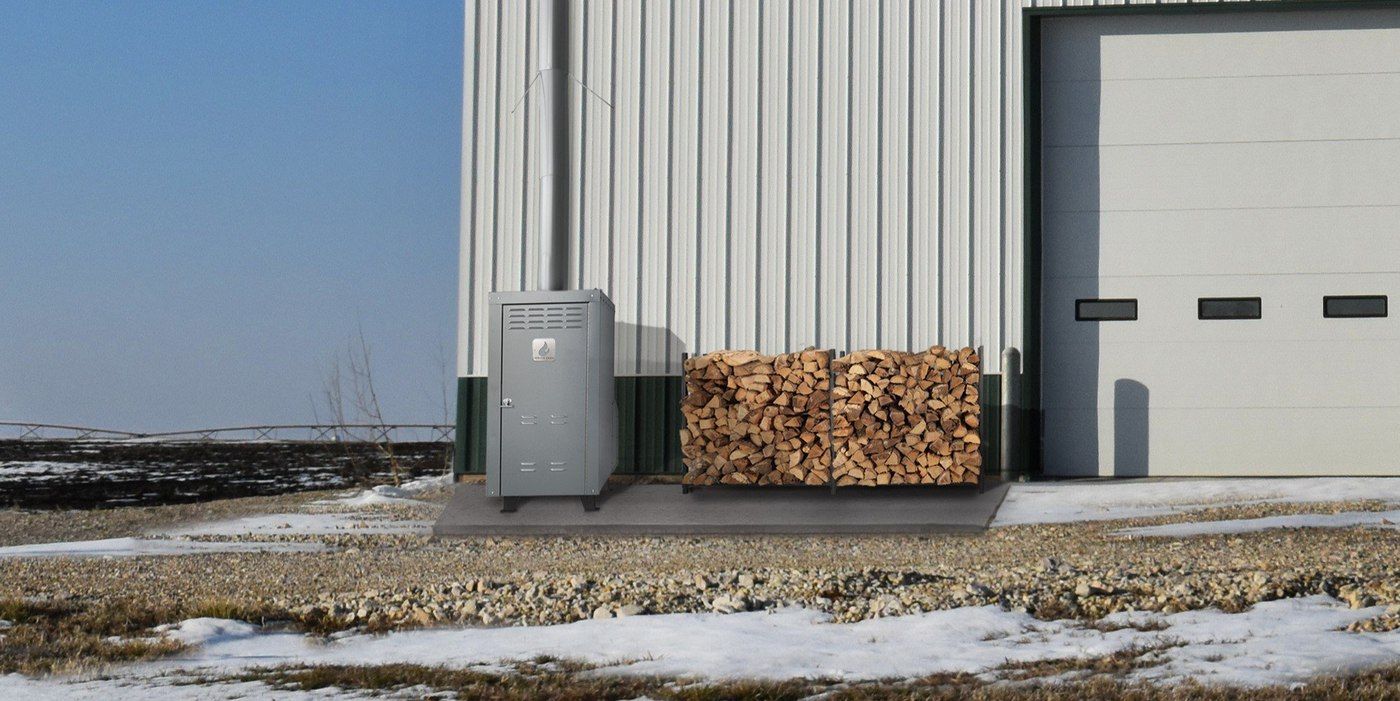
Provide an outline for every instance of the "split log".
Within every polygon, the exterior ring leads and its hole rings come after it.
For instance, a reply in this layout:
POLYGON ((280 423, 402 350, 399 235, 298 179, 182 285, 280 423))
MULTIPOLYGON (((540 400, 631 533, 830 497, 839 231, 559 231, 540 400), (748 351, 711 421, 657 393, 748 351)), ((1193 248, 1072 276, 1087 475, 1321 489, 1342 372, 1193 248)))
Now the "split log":
POLYGON ((838 486, 872 486, 910 484, 977 484, 981 470, 980 435, 980 358, 973 348, 954 350, 936 346, 918 354, 879 350, 859 351, 832 361, 834 377, 832 434, 836 452, 831 472, 838 486))
POLYGON ((827 351, 809 350, 790 354, 762 355, 753 351, 721 351, 687 359, 684 365, 687 394, 681 405, 685 424, 679 435, 686 472, 684 484, 826 485, 831 480, 830 421, 830 357, 827 351))

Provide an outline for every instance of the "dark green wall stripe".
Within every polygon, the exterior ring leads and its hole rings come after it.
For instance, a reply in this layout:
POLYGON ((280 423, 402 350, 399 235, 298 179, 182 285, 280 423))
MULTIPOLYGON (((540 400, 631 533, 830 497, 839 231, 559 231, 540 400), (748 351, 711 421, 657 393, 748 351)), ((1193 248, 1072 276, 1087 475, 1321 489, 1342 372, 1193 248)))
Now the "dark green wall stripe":
POLYGON ((615 392, 618 416, 618 472, 626 471, 622 466, 633 466, 637 464, 636 450, 637 432, 637 414, 636 409, 637 377, 617 377, 615 381, 615 392))
POLYGON ((979 396, 981 411, 979 433, 982 440, 982 476, 998 476, 1000 469, 1000 447, 998 439, 1001 425, 1001 375, 983 374, 979 396))
MULTIPOLYGON (((620 377, 615 380, 619 427, 619 451, 617 472, 629 474, 680 474, 684 472, 679 445, 679 433, 682 423, 680 403, 684 391, 682 378, 675 376, 654 376, 650 377, 620 377)), ((485 377, 458 378, 456 438, 453 471, 458 474, 485 474, 487 387, 485 377)))
POLYGON ((487 391, 486 378, 478 377, 458 378, 455 442, 454 447, 454 474, 476 473, 481 475, 485 470, 487 402, 487 391))

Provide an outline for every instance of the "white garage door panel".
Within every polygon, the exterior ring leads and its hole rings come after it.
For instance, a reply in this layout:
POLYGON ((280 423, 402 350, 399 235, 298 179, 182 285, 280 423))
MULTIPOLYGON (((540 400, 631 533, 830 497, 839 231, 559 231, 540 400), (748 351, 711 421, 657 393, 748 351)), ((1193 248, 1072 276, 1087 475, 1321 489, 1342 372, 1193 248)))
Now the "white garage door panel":
POLYGON ((1346 343, 1300 342, 1281 344, 1225 344, 1208 349, 1199 344, 1104 344, 1043 373, 1047 409, 1081 409, 1112 405, 1117 380, 1136 381, 1152 394, 1152 408, 1257 408, 1379 406, 1399 409, 1400 382, 1394 376, 1368 375, 1334 365, 1339 363, 1370 364, 1381 353, 1392 352, 1397 340, 1346 343), (1207 373, 1199 381, 1194 379, 1202 368, 1221 363, 1222 355, 1251 357, 1252 363, 1229 362, 1231 374, 1207 373), (1177 381, 1161 382, 1155 379, 1173 375, 1177 381), (1093 385, 1082 381, 1086 377, 1098 380, 1093 385), (1331 397, 1333 404, 1322 404, 1331 397))
POLYGON ((1338 206, 1400 206, 1400 178, 1396 178, 1395 164, 1400 158, 1400 140, 1375 141, 1234 143, 1088 148, 1047 148, 1044 153, 1044 173, 1074 174, 1075 180, 1046 178, 1044 193, 1049 211, 1119 211, 1248 208, 1288 208, 1338 206), (1086 186, 1083 177, 1098 180, 1099 187, 1086 186))
POLYGON ((1050 83, 1069 80, 1110 80, 1194 77, 1356 73, 1400 70, 1400 47, 1394 40, 1394 30, 1400 23, 1392 9, 1297 11, 1282 13, 1203 13, 1195 15, 1111 15, 1089 18, 1051 18, 1043 21, 1042 66, 1054 66, 1054 73, 1042 72, 1048 88, 1050 83))
POLYGON ((1304 476, 1337 474, 1383 476, 1400 474, 1400 454, 1394 451, 1393 435, 1400 429, 1400 408, 1172 410, 1153 407, 1148 411, 1128 409, 1121 416, 1092 411, 1061 411, 1045 414, 1045 434, 1075 435, 1081 440, 1064 445, 1059 457, 1064 467, 1053 473, 1060 476, 1184 476, 1255 475, 1304 476), (1250 462, 1242 463, 1238 457, 1240 444, 1249 445, 1250 462), (1338 440, 1337 426, 1348 426, 1347 440, 1338 440), (1316 445, 1317 449, 1299 450, 1300 445, 1316 445))
POLYGON ((1169 275, 1292 274, 1302 271, 1342 274, 1400 272, 1400 207, 1278 209, 1280 210, 1200 210, 1133 212, 1056 212, 1044 214, 1045 229, 1073 234, 1057 238, 1057 245, 1044 250, 1044 270, 1058 276, 1098 276, 1099 269, 1113 271, 1115 275, 1169 275), (1227 246, 1229 255, 1202 255, 1202 251, 1217 252, 1227 246), (1320 237, 1329 241, 1327 246, 1316 245, 1320 237), (1154 252, 1149 256, 1142 255, 1145 246, 1154 252))
POLYGON ((1058 475, 1400 474, 1400 319, 1325 319, 1322 311, 1324 295, 1377 294, 1400 300, 1400 12, 1396 9, 1066 17, 1045 20, 1042 38, 1042 316, 1044 339, 1042 387, 1046 471, 1058 475), (1261 297, 1263 319, 1226 321, 1197 319, 1200 297, 1261 297), (1138 321, 1075 322, 1076 298, 1137 298, 1138 321))
POLYGON ((1096 145, 1165 144, 1275 140, 1318 140, 1400 138, 1400 104, 1393 97, 1400 93, 1400 73, 1365 74, 1280 76, 1263 79, 1256 77, 1132 80, 1105 83, 1077 82, 1058 84, 1046 96, 1044 143, 1047 147, 1096 145), (1076 119, 1077 105, 1098 103, 1101 121, 1076 119))
POLYGON ((1400 289, 1400 274, 1392 274, 1255 276, 1251 275, 1209 276, 1086 278, 1045 278, 1046 293, 1041 302, 1046 326, 1055 325, 1058 347, 1072 347, 1091 343, 1137 342, 1146 344, 1169 343, 1275 342, 1315 341, 1337 343, 1366 340, 1392 340, 1400 336, 1400 314, 1380 319, 1328 319, 1323 316, 1324 295, 1390 294, 1392 303, 1398 301, 1393 293, 1400 289), (1212 323, 1197 319, 1197 299, 1204 297, 1261 297, 1261 320, 1216 320, 1212 323), (1138 321, 1074 322, 1074 301, 1091 298, 1137 298, 1139 317, 1138 321), (1232 323, 1252 322, 1242 328, 1231 328, 1232 323))
POLYGON ((1326 319, 1322 312, 1322 294, 1366 294, 1400 290, 1400 274, 1343 276, 1329 275, 1192 277, 1045 280, 1050 293, 1043 300, 1045 328, 1056 328, 1043 372, 1045 408, 1113 407, 1113 383, 1122 378, 1136 381, 1151 389, 1153 407, 1400 406, 1400 372, 1391 372, 1400 343, 1400 316, 1377 319, 1326 319), (1074 321, 1076 298, 1137 298, 1139 320, 1097 323, 1074 321), (1196 304, 1199 297, 1248 297, 1261 297, 1261 320, 1198 320, 1196 304))

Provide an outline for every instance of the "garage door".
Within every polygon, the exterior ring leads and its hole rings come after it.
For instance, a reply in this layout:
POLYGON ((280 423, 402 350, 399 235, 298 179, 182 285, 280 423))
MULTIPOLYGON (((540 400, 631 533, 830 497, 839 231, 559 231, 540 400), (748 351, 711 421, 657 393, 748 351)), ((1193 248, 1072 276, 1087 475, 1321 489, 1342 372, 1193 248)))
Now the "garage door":
POLYGON ((1400 10, 1338 10, 1105 16, 1048 18, 1042 24, 1043 391, 1045 468, 1052 475, 1400 475, 1400 319, 1389 313, 1389 300, 1400 294, 1400 10))

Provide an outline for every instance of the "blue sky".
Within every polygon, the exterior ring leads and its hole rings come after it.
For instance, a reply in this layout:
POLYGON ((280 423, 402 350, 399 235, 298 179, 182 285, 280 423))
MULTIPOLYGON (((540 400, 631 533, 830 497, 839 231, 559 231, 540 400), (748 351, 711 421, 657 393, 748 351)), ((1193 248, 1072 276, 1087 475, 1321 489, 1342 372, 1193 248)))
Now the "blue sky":
POLYGON ((387 420, 436 421, 442 416, 440 351, 452 356, 455 332, 463 4, 458 0, 333 1, 329 0, 122 0, 118 1, 0 0, 0 418, 148 430, 307 420, 327 367, 361 324, 372 349, 387 420))

